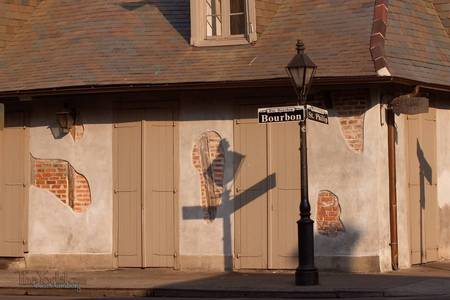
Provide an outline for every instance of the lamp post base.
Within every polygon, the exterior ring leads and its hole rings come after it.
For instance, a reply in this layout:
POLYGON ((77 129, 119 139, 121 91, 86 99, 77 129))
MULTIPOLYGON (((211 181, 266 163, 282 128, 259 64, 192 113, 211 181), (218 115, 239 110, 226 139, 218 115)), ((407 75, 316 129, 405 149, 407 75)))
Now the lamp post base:
POLYGON ((312 268, 314 269, 296 269, 295 276, 295 281, 296 285, 317 285, 319 282, 319 274, 317 268, 312 268))

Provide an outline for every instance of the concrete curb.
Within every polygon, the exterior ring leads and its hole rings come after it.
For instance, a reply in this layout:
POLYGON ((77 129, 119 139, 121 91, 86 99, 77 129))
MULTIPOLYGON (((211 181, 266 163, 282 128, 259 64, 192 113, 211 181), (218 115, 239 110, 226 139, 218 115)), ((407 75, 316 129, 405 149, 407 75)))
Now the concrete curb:
MULTIPOLYGON (((353 290, 335 289, 308 291, 272 291, 250 290, 212 290, 190 289, 152 288, 83 288, 79 290, 74 289, 50 288, 15 287, 0 287, 0 295, 19 295, 42 296, 81 297, 147 297, 188 298, 318 298, 366 298, 379 297, 400 298, 418 296, 414 293, 409 294, 401 293, 392 293, 388 291, 362 290, 353 290)), ((443 294, 422 294, 421 297, 430 297, 443 296, 443 294)))
POLYGON ((152 289, 136 288, 82 288, 79 290, 75 289, 53 288, 43 288, 21 287, 0 287, 0 295, 13 295, 46 296, 75 297, 145 297, 152 296, 152 289))

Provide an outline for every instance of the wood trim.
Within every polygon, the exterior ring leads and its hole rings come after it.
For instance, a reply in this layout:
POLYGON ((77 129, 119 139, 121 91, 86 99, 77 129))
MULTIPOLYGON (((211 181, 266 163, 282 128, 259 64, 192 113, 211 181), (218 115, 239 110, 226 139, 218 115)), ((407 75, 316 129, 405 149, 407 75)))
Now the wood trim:
POLYGON ((174 268, 179 271, 181 267, 180 250, 180 201, 179 197, 180 183, 180 123, 180 101, 178 100, 173 104, 174 114, 173 118, 174 120, 174 186, 176 190, 174 197, 174 203, 175 207, 174 212, 174 218, 175 222, 174 227, 175 231, 174 235, 175 249, 174 268))
MULTIPOLYGON (((274 212, 272 209, 274 205, 274 196, 273 198, 274 189, 268 189, 267 192, 267 268, 272 269, 274 264, 273 259, 273 229, 272 225, 275 223, 273 221, 274 217, 274 212)), ((273 136, 272 130, 272 126, 268 123, 266 126, 266 167, 267 165, 266 172, 267 175, 271 174, 273 169, 272 152, 273 151, 272 146, 271 140, 273 136)))
POLYGON ((28 254, 29 248, 29 193, 31 182, 30 176, 32 168, 30 160, 30 140, 31 132, 30 134, 31 120, 31 115, 30 110, 26 109, 24 112, 24 128, 25 132, 24 137, 25 138, 24 145, 24 173, 25 177, 24 206, 23 231, 23 252, 28 254))
MULTIPOLYGON (((239 231, 240 225, 240 214, 239 210, 237 211, 233 208, 234 213, 233 216, 233 243, 233 251, 232 256, 233 266, 233 270, 238 270, 242 267, 240 265, 240 261, 238 255, 240 251, 240 229, 239 231)), ((240 118, 239 117, 239 111, 240 103, 236 101, 233 106, 233 151, 238 151, 237 143, 237 139, 239 135, 239 131, 238 127, 240 118)), ((238 181, 237 183, 238 176, 237 172, 239 166, 236 165, 236 162, 232 162, 234 163, 233 168, 233 172, 234 176, 232 186, 232 192, 230 196, 235 197, 238 181)))
POLYGON ((117 130, 115 130, 115 126, 117 118, 117 109, 116 105, 113 105, 112 110, 112 122, 111 126, 112 134, 112 146, 113 180, 113 187, 112 185, 113 193, 113 225, 112 232, 113 236, 112 241, 113 241, 112 250, 112 259, 114 267, 118 267, 119 264, 118 259, 118 203, 117 194, 114 192, 117 190, 118 178, 117 179, 118 174, 117 169, 118 169, 117 160, 117 149, 118 145, 117 130))
POLYGON ((140 209, 141 219, 141 267, 147 267, 147 257, 146 252, 147 248, 146 246, 147 236, 145 233, 146 226, 145 213, 145 209, 146 189, 144 185, 146 181, 146 173, 145 168, 146 164, 146 147, 145 149, 146 144, 145 140, 146 126, 146 122, 143 117, 140 121, 141 131, 140 130, 141 146, 141 174, 140 178, 141 180, 140 184, 141 194, 140 205, 141 205, 140 209))
POLYGON ((194 43, 194 46, 201 47, 212 47, 227 46, 231 46, 244 45, 249 43, 247 39, 244 37, 228 37, 226 38, 208 39, 200 40, 194 43))

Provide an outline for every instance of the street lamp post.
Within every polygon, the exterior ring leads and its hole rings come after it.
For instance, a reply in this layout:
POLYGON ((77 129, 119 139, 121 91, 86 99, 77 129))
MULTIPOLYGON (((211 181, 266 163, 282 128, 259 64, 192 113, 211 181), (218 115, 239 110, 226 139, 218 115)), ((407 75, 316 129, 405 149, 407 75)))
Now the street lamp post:
POLYGON ((313 228, 314 222, 310 217, 311 213, 311 209, 308 192, 308 175, 307 152, 307 139, 306 124, 307 104, 306 106, 307 95, 315 72, 317 67, 304 52, 305 48, 303 42, 299 40, 296 45, 297 53, 286 68, 297 95, 298 99, 298 103, 304 106, 305 117, 300 123, 300 134, 301 182, 300 218, 297 222, 298 232, 298 254, 299 264, 295 273, 295 279, 296 285, 314 285, 318 284, 318 271, 314 263, 314 232, 313 228))

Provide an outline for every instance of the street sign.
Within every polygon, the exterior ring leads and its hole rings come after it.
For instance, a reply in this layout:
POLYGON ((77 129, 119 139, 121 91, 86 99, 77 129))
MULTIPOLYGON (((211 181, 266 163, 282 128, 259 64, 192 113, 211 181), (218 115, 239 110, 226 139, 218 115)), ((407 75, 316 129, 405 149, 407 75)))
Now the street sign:
POLYGON ((307 106, 307 118, 324 124, 328 124, 328 111, 314 106, 308 105, 307 106))
POLYGON ((259 123, 274 123, 278 122, 299 121, 304 120, 305 116, 305 112, 303 106, 286 106, 284 107, 278 107, 262 108, 258 109, 258 115, 259 123))
POLYGON ((408 95, 403 95, 392 99, 391 106, 395 114, 403 114, 412 115, 424 113, 427 113, 429 108, 429 99, 425 97, 416 97, 408 95))

